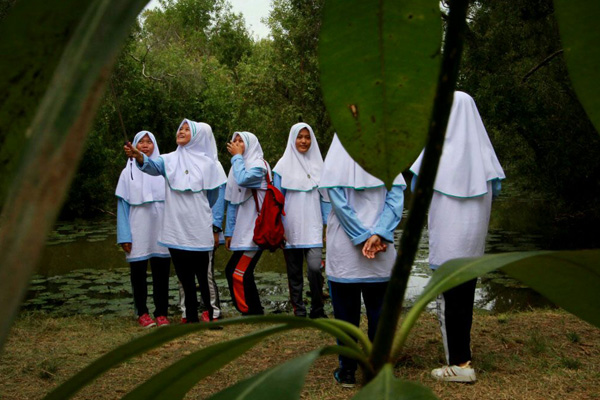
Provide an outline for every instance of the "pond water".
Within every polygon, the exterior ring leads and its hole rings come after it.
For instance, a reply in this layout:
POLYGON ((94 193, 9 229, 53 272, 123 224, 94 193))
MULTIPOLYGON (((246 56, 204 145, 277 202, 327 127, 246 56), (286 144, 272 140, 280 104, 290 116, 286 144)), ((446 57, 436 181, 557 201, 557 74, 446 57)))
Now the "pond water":
MULTIPOLYGON (((116 244, 115 219, 111 217, 92 221, 82 221, 58 222, 49 236, 37 273, 32 279, 28 294, 22 306, 23 310, 42 310, 54 315, 92 314, 99 315, 134 315, 128 264, 120 247, 116 244)), ((556 249, 558 242, 563 249, 588 247, 567 230, 563 231, 545 220, 546 213, 537 203, 501 199, 495 203, 487 239, 486 253, 556 249)), ((476 307, 496 313, 538 307, 553 306, 540 295, 496 271, 479 279, 476 295, 476 307)), ((263 304, 268 313, 291 312, 288 296, 285 268, 282 251, 272 253, 264 252, 256 271, 257 282, 263 304)), ((428 267, 427 230, 421 240, 407 291, 406 302, 407 307, 416 299, 432 275, 428 267)), ((232 307, 224 272, 230 253, 221 246, 216 253, 215 272, 225 313, 236 314, 232 307)), ((179 317, 177 307, 178 298, 177 281, 173 272, 171 279, 170 302, 173 316, 179 317)), ((396 243, 402 232, 402 223, 396 233, 396 243)), ((590 243, 589 247, 599 247, 599 243, 590 243)), ((327 312, 331 313, 331 304, 327 302, 327 312)), ((583 231, 583 236, 589 239, 590 235, 583 231)), ((148 304, 152 311, 150 296, 148 304)), ((149 286, 150 295, 153 289, 149 286)))

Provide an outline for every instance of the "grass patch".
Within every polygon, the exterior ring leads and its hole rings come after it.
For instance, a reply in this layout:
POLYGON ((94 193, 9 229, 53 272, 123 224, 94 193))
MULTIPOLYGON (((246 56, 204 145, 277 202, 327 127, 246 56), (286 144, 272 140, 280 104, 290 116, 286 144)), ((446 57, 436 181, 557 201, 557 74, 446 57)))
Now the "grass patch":
POLYGON ((582 364, 579 360, 573 358, 567 357, 560 357, 559 360, 562 367, 572 370, 577 370, 581 368, 582 364))
MULTIPOLYGON (((441 365, 445 361, 437 319, 433 314, 422 314, 408 340, 403 354, 396 364, 395 372, 398 377, 415 381, 429 387, 442 399, 515 399, 519 400, 574 399, 600 399, 600 330, 564 312, 544 310, 507 315, 506 322, 498 323, 498 315, 475 315, 472 336, 473 360, 478 379, 475 385, 459 385, 436 382, 429 375, 431 369, 441 365), (577 342, 571 339, 574 332, 578 337, 577 342)), ((145 333, 132 318, 79 316, 56 318, 38 312, 23 314, 16 321, 0 358, 0 398, 4 400, 39 400, 53 388, 106 352, 145 333)), ((77 399, 114 399, 123 397, 126 393, 165 367, 200 348, 255 331, 257 327, 238 326, 216 331, 208 331, 183 337, 126 362, 106 373, 79 393, 77 399)), ((195 386, 185 399, 205 398, 231 384, 316 348, 333 344, 331 337, 313 330, 299 330, 269 338, 229 365, 195 386)), ((343 389, 333 383, 332 371, 337 367, 337 356, 319 358, 308 374, 302 396, 304 400, 349 399, 356 393, 355 389, 343 389)))
POLYGON ((581 343, 581 339, 578 333, 576 332, 567 332, 566 335, 568 339, 571 343, 581 343))
POLYGON ((533 332, 529 334, 529 337, 526 342, 525 342, 529 350, 533 355, 538 356, 546 352, 547 352, 548 346, 546 338, 537 331, 533 331, 533 332))

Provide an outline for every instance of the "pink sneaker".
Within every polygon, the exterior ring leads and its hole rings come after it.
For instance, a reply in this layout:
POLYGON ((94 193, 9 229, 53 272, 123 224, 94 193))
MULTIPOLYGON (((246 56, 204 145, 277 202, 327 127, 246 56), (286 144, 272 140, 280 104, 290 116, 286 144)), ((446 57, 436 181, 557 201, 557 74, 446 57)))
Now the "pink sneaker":
POLYGON ((146 313, 147 314, 144 314, 138 318, 138 323, 144 328, 150 328, 156 326, 156 324, 154 320, 146 313))
POLYGON ((170 325, 170 323, 166 316, 159 316, 156 318, 156 322, 158 327, 170 325))

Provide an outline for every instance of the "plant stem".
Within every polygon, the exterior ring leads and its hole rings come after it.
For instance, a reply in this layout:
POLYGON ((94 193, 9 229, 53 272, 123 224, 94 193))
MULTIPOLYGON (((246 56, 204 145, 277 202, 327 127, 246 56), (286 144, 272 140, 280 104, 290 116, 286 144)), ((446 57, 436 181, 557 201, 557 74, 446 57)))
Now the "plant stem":
MULTIPOLYGON (((458 73, 463 44, 463 37, 466 25, 466 12, 468 5, 468 0, 451 0, 449 16, 443 51, 442 66, 438 81, 437 89, 427 141, 414 196, 410 206, 410 212, 401 238, 399 250, 387 289, 371 356, 371 362, 376 373, 387 363, 391 361, 390 356, 393 341, 402 308, 402 304, 411 270, 418 247, 427 212, 433 193, 433 187, 442 150, 447 122, 450 114, 458 73)), ((367 376, 367 382, 375 376, 367 376)))

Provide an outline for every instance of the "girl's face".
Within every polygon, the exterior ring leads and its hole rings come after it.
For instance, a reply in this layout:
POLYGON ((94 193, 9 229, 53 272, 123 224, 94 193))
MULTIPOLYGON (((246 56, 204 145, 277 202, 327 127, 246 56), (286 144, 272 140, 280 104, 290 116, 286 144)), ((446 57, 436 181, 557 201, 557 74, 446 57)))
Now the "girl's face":
POLYGON ((303 128, 299 132, 295 142, 296 149, 301 153, 306 153, 309 149, 311 145, 311 138, 309 130, 307 128, 303 128))
POLYGON ((138 142, 136 146, 137 150, 138 150, 147 156, 150 157, 154 150, 154 144, 150 138, 148 134, 147 134, 141 138, 138 142))
POLYGON ((245 151, 245 144, 241 136, 239 135, 237 135, 233 141, 233 143, 237 143, 241 146, 242 150, 242 155, 245 151))
POLYGON ((180 146, 184 146, 190 142, 192 136, 190 128, 187 122, 183 123, 176 135, 176 143, 180 146))

